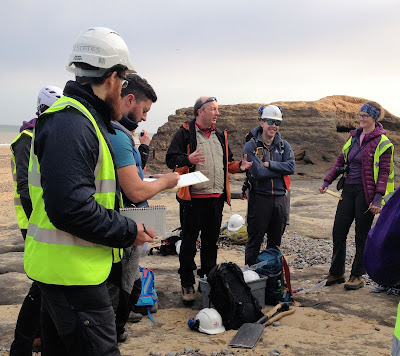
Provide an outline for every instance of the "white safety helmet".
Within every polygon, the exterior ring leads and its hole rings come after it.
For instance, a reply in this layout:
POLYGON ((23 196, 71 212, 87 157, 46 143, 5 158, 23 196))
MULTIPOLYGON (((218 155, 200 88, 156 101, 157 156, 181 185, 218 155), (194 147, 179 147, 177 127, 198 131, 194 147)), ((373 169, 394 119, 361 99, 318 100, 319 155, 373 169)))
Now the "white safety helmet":
POLYGON ((217 334, 225 331, 225 327, 223 325, 221 316, 218 311, 212 308, 204 308, 197 314, 196 318, 199 322, 198 331, 208 334, 217 334))
POLYGON ((234 232, 238 231, 245 223, 245 222, 242 216, 238 214, 235 214, 231 216, 228 222, 228 230, 234 232))
POLYGON ((63 96, 63 91, 61 88, 54 86, 44 86, 40 91, 38 95, 37 102, 37 110, 39 115, 41 114, 51 106, 57 100, 63 96))
POLYGON ((260 118, 261 119, 270 119, 280 121, 282 121, 282 113, 281 109, 277 106, 273 105, 267 105, 269 106, 261 107, 259 108, 260 118))
POLYGON ((136 73, 131 63, 129 50, 125 42, 118 33, 108 28, 102 27, 93 27, 84 32, 79 35, 74 44, 67 68, 68 71, 75 73, 76 76, 84 77, 100 77, 104 75, 107 70, 117 65, 125 66, 128 73, 136 73), (88 64, 94 67, 98 67, 100 70, 89 70, 73 67, 71 67, 74 62, 88 64))
POLYGON ((245 282, 247 283, 250 282, 260 279, 260 277, 257 272, 256 272, 252 270, 245 270, 243 273, 245 282))

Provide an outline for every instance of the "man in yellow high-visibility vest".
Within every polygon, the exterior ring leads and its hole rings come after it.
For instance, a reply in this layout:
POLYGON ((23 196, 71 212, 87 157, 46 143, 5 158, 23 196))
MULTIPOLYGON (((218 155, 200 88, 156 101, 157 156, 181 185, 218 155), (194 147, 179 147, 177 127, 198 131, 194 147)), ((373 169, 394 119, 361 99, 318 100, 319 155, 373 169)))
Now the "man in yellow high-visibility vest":
MULTIPOLYGON (((12 157, 11 163, 14 185, 14 205, 18 224, 20 228, 24 240, 25 240, 28 226, 28 220, 32 211, 32 205, 29 194, 28 181, 28 170, 31 142, 33 135, 33 130, 38 116, 46 110, 57 100, 62 96, 62 89, 54 86, 47 85, 40 90, 37 101, 37 108, 36 117, 29 121, 24 121, 20 128, 20 132, 13 141, 10 146, 12 157)), ((40 290, 36 281, 34 281, 21 307, 14 334, 14 339, 10 349, 10 355, 31 355, 33 343, 36 348, 40 345, 40 315, 41 301, 40 290)))
POLYGON ((72 48, 68 69, 75 73, 76 81, 69 81, 64 88, 64 95, 37 120, 29 164, 29 190, 33 208, 29 223, 25 246, 24 265, 27 276, 38 282, 42 295, 42 350, 47 355, 120 355, 117 342, 114 314, 105 282, 109 274, 115 256, 113 252, 119 249, 152 241, 155 234, 144 226, 119 214, 120 198, 120 189, 114 164, 112 150, 108 135, 114 131, 110 123, 113 119, 120 120, 121 89, 127 85, 126 74, 134 71, 126 43, 115 31, 102 27, 94 27, 80 34, 72 48))

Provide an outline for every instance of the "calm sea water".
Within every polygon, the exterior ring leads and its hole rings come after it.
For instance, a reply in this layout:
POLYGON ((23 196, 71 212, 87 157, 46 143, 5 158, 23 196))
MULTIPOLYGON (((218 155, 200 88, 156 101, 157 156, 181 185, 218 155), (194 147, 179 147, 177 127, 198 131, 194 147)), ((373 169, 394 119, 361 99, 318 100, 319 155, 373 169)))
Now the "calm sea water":
POLYGON ((19 130, 20 126, 18 125, 0 125, 0 146, 9 146, 16 136, 19 134, 19 130))
MULTIPOLYGON (((19 130, 20 126, 18 125, 0 125, 0 146, 9 146, 14 139, 19 133, 19 130)), ((152 137, 154 133, 149 133, 149 136, 152 137)), ((139 135, 140 129, 136 131, 139 135)))

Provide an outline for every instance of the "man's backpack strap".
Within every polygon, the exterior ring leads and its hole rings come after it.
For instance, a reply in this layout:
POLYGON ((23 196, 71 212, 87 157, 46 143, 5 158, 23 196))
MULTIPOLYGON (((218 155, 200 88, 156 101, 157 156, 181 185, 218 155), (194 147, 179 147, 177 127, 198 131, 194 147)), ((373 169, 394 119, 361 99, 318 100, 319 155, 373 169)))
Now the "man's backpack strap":
POLYGON ((282 254, 282 260, 284 272, 286 284, 288 289, 289 295, 290 293, 291 300, 293 297, 293 292, 291 287, 290 276, 290 272, 289 267, 286 260, 284 256, 282 254))

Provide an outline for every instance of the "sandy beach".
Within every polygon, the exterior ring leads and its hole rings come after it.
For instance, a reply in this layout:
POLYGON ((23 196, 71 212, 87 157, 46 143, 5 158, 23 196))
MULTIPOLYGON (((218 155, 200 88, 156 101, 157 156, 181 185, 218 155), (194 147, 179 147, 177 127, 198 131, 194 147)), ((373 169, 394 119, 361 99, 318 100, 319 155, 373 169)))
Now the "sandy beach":
MULTIPOLYGON (((389 355, 399 297, 382 293, 373 293, 369 286, 356 291, 345 291, 342 285, 318 288, 307 294, 296 294, 295 313, 280 320, 280 326, 266 326, 264 334, 253 350, 230 349, 236 355, 266 355, 275 348, 283 355, 389 355)), ((179 277, 177 273, 179 262, 177 256, 156 255, 141 257, 141 265, 153 269, 159 298, 159 310, 153 315, 155 323, 146 316, 137 324, 128 323, 127 330, 130 338, 120 346, 122 355, 183 355, 185 347, 205 355, 224 351, 237 331, 232 330, 213 336, 191 331, 187 325, 189 318, 194 317, 202 308, 202 295, 196 292, 196 301, 192 307, 185 307, 181 301, 179 277)), ((283 238, 282 250, 291 266, 292 288, 312 288, 328 271, 331 252, 331 231, 338 198, 318 194, 318 187, 322 181, 314 179, 302 179, 295 176, 291 188, 291 208, 290 223, 283 238)), ((23 272, 23 242, 16 221, 13 206, 13 187, 10 166, 10 156, 8 147, 0 147, 0 254, 0 281, 2 288, 0 295, 0 355, 7 355, 13 336, 14 328, 20 305, 30 285, 30 281, 23 272)), ((151 205, 165 205, 167 209, 167 232, 179 227, 178 206, 174 192, 162 192, 151 200, 151 205)), ((243 247, 222 244, 219 250, 218 262, 233 261, 243 268, 244 260, 243 247)), ((227 221, 232 214, 246 215, 247 201, 233 198, 231 207, 225 205, 223 222, 227 221)), ((349 265, 352 259, 354 234, 353 228, 348 239, 349 265)), ((232 180, 233 192, 240 192, 242 175, 232 180)), ((267 312, 272 306, 266 306, 262 311, 267 312)), ((161 244, 159 238, 152 246, 161 244)), ((196 263, 200 263, 198 253, 196 263)), ((350 274, 347 267, 346 277, 350 274)))

